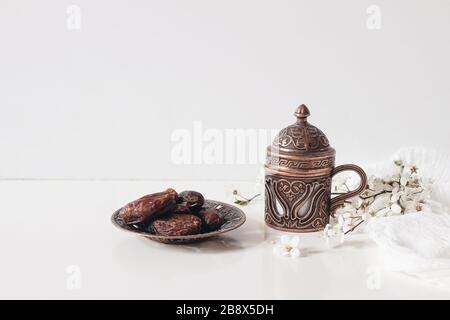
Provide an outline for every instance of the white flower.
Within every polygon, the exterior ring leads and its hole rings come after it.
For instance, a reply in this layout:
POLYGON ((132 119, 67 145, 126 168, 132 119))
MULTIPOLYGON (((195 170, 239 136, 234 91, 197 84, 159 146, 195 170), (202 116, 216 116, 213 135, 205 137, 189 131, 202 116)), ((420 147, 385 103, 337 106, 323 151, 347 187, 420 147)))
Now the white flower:
POLYGON ((225 193, 226 201, 232 203, 236 200, 236 195, 238 191, 238 187, 236 184, 232 183, 233 184, 226 184, 225 187, 225 193))
POLYGON ((404 209, 405 213, 410 213, 417 212, 422 210, 422 201, 418 198, 412 198, 414 199, 409 198, 401 202, 404 209))
POLYGON ((296 249, 292 249, 290 253, 290 256, 294 258, 297 258, 301 256, 301 251, 299 249, 295 248, 296 249))
POLYGON ((343 216, 339 216, 338 219, 339 222, 339 220, 342 221, 334 224, 335 225, 329 224, 327 224, 325 228, 323 233, 326 239, 327 238, 333 238, 339 236, 340 236, 345 232, 343 231, 346 224, 346 222, 342 219, 344 218, 340 219, 339 218, 343 216))
POLYGON ((327 224, 324 229, 323 232, 324 236, 327 237, 329 229, 330 229, 330 224, 327 224))
POLYGON ((356 210, 356 208, 358 208, 362 205, 363 201, 360 197, 356 197, 351 200, 351 206, 346 206, 356 210))
POLYGON ((401 186, 406 186, 409 181, 411 177, 411 173, 407 171, 406 171, 401 175, 400 182, 401 186))
POLYGON ((349 210, 342 213, 342 216, 344 220, 349 219, 355 216, 356 216, 357 212, 355 208, 350 208, 350 207, 348 208, 353 210, 349 210))
POLYGON ((394 182, 396 185, 397 184, 400 182, 401 176, 400 174, 396 174, 392 176, 392 180, 394 183, 393 184, 395 188, 394 182))
POLYGON ((365 221, 371 216, 366 213, 362 213, 364 214, 361 214, 361 218, 364 222, 365 221))
POLYGON ((394 192, 393 190, 392 195, 390 201, 393 205, 393 203, 397 203, 401 197, 404 193, 402 192, 394 192))
POLYGON ((286 235, 282 235, 284 236, 280 237, 279 243, 276 244, 273 251, 275 254, 285 256, 289 256, 295 258, 300 257, 302 253, 299 244, 300 246, 300 238, 297 236, 291 237, 286 235))
POLYGON ((293 237, 285 235, 283 235, 280 239, 282 245, 293 248, 298 248, 300 242, 300 238, 297 236, 293 236, 293 237))
POLYGON ((368 185, 370 189, 377 193, 383 191, 384 189, 384 181, 380 178, 374 176, 370 176, 368 181, 368 185))
POLYGON ((338 218, 338 223, 337 225, 341 228, 343 228, 345 223, 344 217, 343 215, 339 215, 338 218))
POLYGON ((327 238, 333 237, 335 235, 335 231, 333 227, 332 228, 331 224, 327 224, 325 227, 325 228, 323 232, 324 236, 327 238))
POLYGON ((395 204, 392 204, 390 210, 391 208, 392 213, 396 214, 400 214, 402 212, 402 208, 397 203, 393 203, 395 204))
POLYGON ((400 186, 399 182, 394 181, 393 183, 392 181, 393 190, 397 190, 398 191, 400 187, 400 186))
MULTIPOLYGON (((331 220, 323 232, 326 239, 333 238, 339 238, 342 242, 345 238, 345 234, 351 232, 363 222, 368 219, 386 217, 411 213, 431 210, 433 203, 431 199, 431 194, 433 187, 433 181, 427 179, 423 179, 419 174, 419 169, 415 166, 406 166, 401 160, 395 163, 397 173, 389 177, 382 177, 370 176, 368 180, 368 188, 359 196, 348 201, 340 208, 336 212, 337 218, 331 220)), ((352 185, 351 181, 347 181, 347 185, 352 185)))
POLYGON ((390 195, 388 194, 381 194, 381 195, 376 196, 374 201, 368 208, 368 212, 371 213, 375 213, 379 211, 384 208, 389 207, 390 203, 390 195))

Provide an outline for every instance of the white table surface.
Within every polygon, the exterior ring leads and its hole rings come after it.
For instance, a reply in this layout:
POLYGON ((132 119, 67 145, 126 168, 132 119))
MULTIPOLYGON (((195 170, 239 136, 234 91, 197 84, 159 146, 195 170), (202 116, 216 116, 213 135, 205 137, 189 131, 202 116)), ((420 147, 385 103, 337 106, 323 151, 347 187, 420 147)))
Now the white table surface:
MULTIPOLYGON (((115 299, 306 299, 326 298, 387 299, 412 298, 437 299, 450 297, 450 293, 423 283, 409 276, 385 270, 378 256, 377 247, 363 235, 354 235, 343 245, 329 248, 319 233, 299 235, 306 256, 296 259, 276 256, 272 252, 273 242, 280 234, 265 227, 263 217, 263 204, 261 200, 245 208, 247 222, 240 228, 218 239, 191 245, 163 245, 116 229, 110 222, 110 216, 117 208, 141 195, 172 187, 178 190, 191 189, 202 191, 209 199, 226 200, 226 183, 216 182, 79 181, 0 181, 0 254, 0 298, 115 299), (67 269, 71 264, 80 268, 80 289, 69 289, 66 284, 69 276, 67 269), (379 279, 379 288, 374 288, 367 284, 374 275, 379 279)), ((242 190, 251 189, 251 183, 241 183, 242 190)))

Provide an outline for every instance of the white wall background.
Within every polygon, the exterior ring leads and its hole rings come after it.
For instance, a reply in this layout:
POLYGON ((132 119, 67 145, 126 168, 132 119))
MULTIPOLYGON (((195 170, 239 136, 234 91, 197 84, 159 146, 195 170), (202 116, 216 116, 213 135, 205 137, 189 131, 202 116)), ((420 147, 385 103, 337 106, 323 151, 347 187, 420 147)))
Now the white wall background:
POLYGON ((202 120, 205 128, 280 128, 293 122, 292 112, 299 103, 307 103, 312 113, 310 120, 327 134, 338 153, 338 162, 368 163, 385 158, 399 147, 415 145, 440 148, 450 152, 450 118, 450 2, 445 0, 419 1, 404 0, 386 1, 347 0, 343 1, 179 0, 64 1, 0 0, 0 179, 253 179, 257 172, 256 166, 245 165, 177 166, 171 163, 171 133, 178 128, 192 129, 193 120, 202 120), (71 3, 81 7, 81 30, 68 30, 66 9, 71 3), (367 7, 377 4, 381 10, 381 30, 370 30, 366 27, 367 7))

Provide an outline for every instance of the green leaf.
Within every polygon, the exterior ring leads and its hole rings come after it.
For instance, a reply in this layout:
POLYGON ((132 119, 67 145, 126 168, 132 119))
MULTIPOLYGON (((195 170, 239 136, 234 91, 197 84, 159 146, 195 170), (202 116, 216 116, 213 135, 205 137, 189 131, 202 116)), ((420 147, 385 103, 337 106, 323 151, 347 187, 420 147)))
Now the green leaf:
POLYGON ((403 164, 402 160, 396 160, 395 159, 394 164, 398 166, 402 166, 403 164))
POLYGON ((250 202, 241 200, 236 200, 234 203, 238 205, 244 206, 248 204, 250 202))

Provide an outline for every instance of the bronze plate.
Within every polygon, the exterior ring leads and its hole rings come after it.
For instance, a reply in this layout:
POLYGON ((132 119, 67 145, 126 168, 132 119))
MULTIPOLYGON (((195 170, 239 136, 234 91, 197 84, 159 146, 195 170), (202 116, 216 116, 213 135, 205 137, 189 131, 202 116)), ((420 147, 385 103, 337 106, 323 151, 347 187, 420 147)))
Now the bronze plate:
POLYGON ((246 217, 243 211, 234 206, 220 202, 211 200, 205 200, 204 208, 213 207, 217 209, 224 219, 224 224, 217 230, 211 232, 182 236, 171 236, 157 235, 148 230, 144 230, 134 225, 126 225, 122 219, 118 217, 119 209, 112 215, 111 220, 114 225, 120 229, 137 234, 138 235, 143 236, 149 239, 163 243, 172 244, 181 244, 197 242, 231 231, 241 226, 246 221, 246 217))

